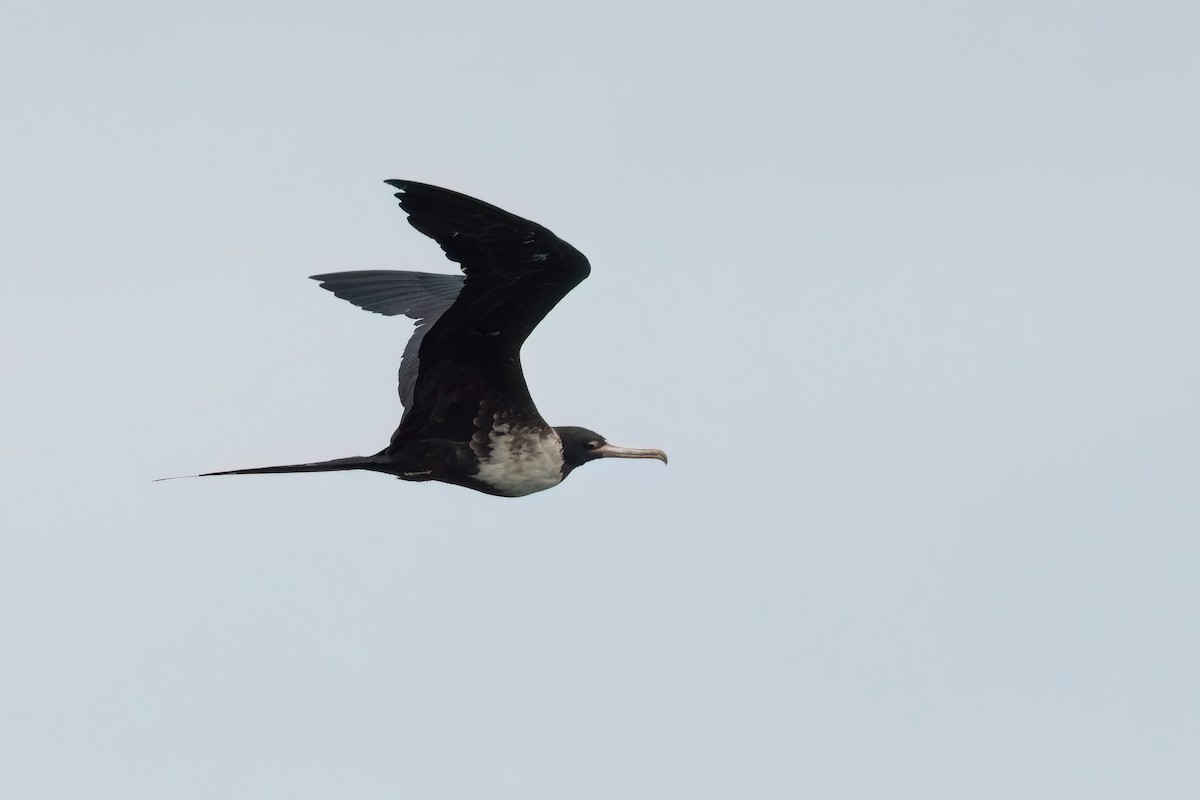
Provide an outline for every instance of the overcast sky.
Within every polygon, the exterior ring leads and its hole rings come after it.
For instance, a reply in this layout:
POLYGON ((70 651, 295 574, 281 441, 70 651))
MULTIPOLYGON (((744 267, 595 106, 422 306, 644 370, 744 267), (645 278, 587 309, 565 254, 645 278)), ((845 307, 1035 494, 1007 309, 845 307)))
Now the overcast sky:
POLYGON ((1200 226, 1200 6, 1192 2, 779 3, 547 2, 38 2, 10 2, 0 25, 0 226, 0 797, 134 800, 836 798, 1192 798, 1200 796, 1200 226), (406 225, 385 178, 442 184, 541 222, 590 256, 594 272, 536 330, 523 358, 534 398, 551 424, 589 426, 619 444, 665 448, 672 462, 606 461, 580 468, 560 488, 517 500, 364 473, 234 477, 152 483, 152 478, 377 452, 400 419, 394 376, 410 323, 364 313, 320 290, 308 275, 346 269, 454 270, 435 244, 406 225))

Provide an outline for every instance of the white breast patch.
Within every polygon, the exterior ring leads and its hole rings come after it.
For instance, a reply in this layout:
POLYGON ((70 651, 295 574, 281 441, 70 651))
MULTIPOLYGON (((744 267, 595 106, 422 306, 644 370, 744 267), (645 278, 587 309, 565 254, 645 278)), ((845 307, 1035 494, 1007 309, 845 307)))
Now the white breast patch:
POLYGON ((509 422, 496 422, 489 433, 487 458, 481 459, 478 471, 474 477, 494 488, 500 495, 513 497, 526 495, 553 487, 562 481, 563 453, 561 440, 556 433, 539 428, 515 427, 509 422))

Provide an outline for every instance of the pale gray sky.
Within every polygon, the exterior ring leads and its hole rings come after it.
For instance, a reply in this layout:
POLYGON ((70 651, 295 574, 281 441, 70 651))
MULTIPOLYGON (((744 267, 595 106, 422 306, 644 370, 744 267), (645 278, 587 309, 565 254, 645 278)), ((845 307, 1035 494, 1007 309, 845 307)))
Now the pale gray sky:
POLYGON ((0 337, 0 796, 16 798, 448 798, 1195 798, 1200 790, 1200 376, 1200 103, 1200 7, 1190 2, 644 3, 88 3, 10 2, 0 28, 3 81, 0 337), (358 473, 150 482, 155 477, 375 452, 399 419, 394 372, 409 326, 340 303, 305 276, 349 268, 452 269, 435 244, 407 226, 384 178, 407 178, 452 187, 543 223, 591 257, 594 273, 543 323, 526 349, 527 376, 550 422, 590 426, 622 444, 664 447, 673 461, 589 464, 557 489, 515 501, 358 473))

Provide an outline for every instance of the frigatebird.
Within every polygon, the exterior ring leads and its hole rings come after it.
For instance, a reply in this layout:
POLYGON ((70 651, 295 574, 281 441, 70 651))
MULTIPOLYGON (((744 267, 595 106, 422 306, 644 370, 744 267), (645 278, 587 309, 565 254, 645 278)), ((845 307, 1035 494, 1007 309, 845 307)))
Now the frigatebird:
POLYGON ((323 288, 364 309, 384 315, 405 315, 417 323, 404 351, 399 372, 399 395, 405 411, 387 447, 375 454, 317 462, 205 473, 219 475, 367 470, 389 474, 408 481, 442 481, 497 496, 520 497, 558 485, 577 467, 598 458, 649 458, 668 461, 662 450, 617 447, 586 427, 551 427, 538 412, 526 385, 520 358, 522 344, 550 310, 591 272, 587 257, 543 226, 458 192, 406 180, 389 180, 412 227, 439 243, 447 258, 461 267, 462 275, 376 270, 313 275, 323 288))

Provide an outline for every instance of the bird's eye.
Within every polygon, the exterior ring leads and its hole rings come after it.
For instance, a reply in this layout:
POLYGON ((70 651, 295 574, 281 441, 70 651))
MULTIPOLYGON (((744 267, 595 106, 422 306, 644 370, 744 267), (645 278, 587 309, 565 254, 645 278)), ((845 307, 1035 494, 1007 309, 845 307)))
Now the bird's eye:
POLYGON ((599 447, 600 442, 593 440, 588 442, 586 446, 589 450, 593 450, 599 447))

